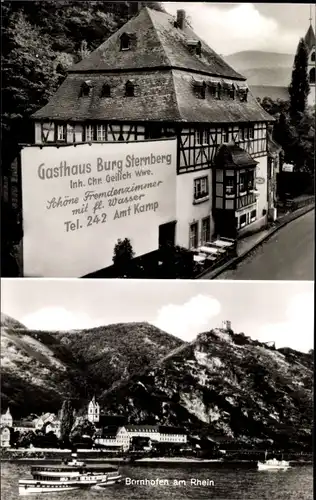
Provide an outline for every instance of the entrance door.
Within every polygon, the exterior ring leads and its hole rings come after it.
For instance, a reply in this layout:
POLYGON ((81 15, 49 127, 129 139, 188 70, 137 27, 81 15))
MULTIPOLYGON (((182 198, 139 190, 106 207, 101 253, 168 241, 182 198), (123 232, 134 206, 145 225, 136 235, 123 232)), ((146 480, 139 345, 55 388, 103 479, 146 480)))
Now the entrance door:
POLYGON ((235 214, 235 210, 216 210, 214 215, 215 223, 215 232, 218 237, 220 236, 229 238, 234 239, 237 237, 237 227, 235 214))
POLYGON ((172 221, 174 222, 167 223, 159 226, 159 248, 165 247, 168 246, 174 246, 175 244, 175 231, 176 221, 172 221))

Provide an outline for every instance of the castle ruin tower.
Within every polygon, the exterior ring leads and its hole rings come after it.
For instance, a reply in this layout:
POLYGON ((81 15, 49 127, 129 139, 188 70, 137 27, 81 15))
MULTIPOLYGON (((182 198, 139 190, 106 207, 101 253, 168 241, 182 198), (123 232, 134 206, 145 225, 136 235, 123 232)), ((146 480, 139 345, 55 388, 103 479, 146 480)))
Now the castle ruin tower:
POLYGON ((90 402, 88 406, 88 415, 87 417, 90 422, 93 423, 99 422, 100 416, 100 407, 98 403, 96 402, 95 395, 90 402))
POLYGON ((226 320, 222 322, 222 329, 227 330, 227 331, 232 329, 231 326, 231 321, 227 320, 226 320))

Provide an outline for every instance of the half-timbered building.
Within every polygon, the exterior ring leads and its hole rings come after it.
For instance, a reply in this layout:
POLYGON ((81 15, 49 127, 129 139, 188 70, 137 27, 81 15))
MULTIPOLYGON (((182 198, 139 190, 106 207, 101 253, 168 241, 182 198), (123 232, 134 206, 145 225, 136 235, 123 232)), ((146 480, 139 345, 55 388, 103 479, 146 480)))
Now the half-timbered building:
POLYGON ((34 114, 36 144, 51 143, 63 144, 88 142, 131 141, 177 137, 176 220, 160 230, 160 243, 167 240, 187 248, 194 248, 211 239, 213 235, 232 236, 247 230, 254 230, 266 224, 268 215, 268 159, 267 128, 272 119, 259 104, 249 89, 245 78, 232 68, 192 31, 186 20, 184 11, 179 10, 176 17, 145 7, 97 49, 69 70, 68 76, 48 103, 34 114))

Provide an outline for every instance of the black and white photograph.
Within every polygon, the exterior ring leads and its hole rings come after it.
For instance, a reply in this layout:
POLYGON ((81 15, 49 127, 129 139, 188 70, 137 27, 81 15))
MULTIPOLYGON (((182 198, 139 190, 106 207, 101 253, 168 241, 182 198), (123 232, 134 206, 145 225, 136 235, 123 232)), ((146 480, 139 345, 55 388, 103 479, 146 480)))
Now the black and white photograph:
POLYGON ((2 415, 1 420, 2 472, 1 497, 5 500, 17 499, 17 489, 21 495, 42 494, 50 499, 157 500, 165 499, 270 500, 312 500, 313 351, 314 291, 313 282, 185 281, 161 281, 105 280, 7 279, 2 283, 1 312, 2 415))
POLYGON ((69 0, 13 1, 1 1, 3 42, 2 115, 2 277, 175 279, 314 280, 315 78, 315 4, 288 4, 73 1, 69 0))
POLYGON ((23 496, 51 500, 313 500, 314 299, 316 122, 316 3, 259 3, 74 0, 1 0, 1 361, 0 438, 1 500, 15 500, 23 496))

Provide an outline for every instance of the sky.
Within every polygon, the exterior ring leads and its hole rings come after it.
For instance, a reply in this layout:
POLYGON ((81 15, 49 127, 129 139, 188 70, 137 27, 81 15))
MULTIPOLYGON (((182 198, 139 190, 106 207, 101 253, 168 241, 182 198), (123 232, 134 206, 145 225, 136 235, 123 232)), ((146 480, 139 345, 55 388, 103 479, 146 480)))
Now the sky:
MULTIPOLYGON (((177 9, 184 9, 195 32, 217 53, 225 56, 237 52, 247 50, 256 50, 295 54, 299 39, 305 36, 310 23, 310 4, 305 3, 240 3, 190 2, 162 2, 166 11, 175 16, 177 9)), ((313 4, 312 11, 313 25, 315 25, 315 8, 313 4)))
POLYGON ((234 281, 175 280, 137 281, 130 280, 26 279, 19 280, 3 279, 1 285, 1 311, 33 329, 56 330, 80 329, 122 322, 146 321, 186 341, 192 341, 197 334, 221 326, 224 320, 232 320, 232 329, 237 333, 243 332, 248 336, 261 341, 276 341, 276 348, 289 347, 305 352, 313 348, 314 328, 314 283, 300 281, 290 282, 280 281, 276 282, 234 281))

